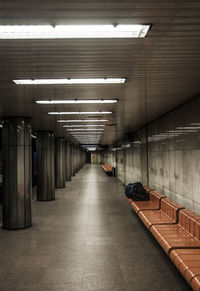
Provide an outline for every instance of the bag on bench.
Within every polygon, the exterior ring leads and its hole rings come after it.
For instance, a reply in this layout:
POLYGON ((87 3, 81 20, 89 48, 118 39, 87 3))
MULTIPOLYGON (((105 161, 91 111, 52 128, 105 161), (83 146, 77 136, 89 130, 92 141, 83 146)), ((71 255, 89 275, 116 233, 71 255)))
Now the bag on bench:
POLYGON ((141 183, 139 182, 134 182, 136 183, 131 183, 126 186, 125 190, 125 194, 128 198, 133 200, 134 201, 148 201, 149 199, 149 195, 143 187, 141 183))

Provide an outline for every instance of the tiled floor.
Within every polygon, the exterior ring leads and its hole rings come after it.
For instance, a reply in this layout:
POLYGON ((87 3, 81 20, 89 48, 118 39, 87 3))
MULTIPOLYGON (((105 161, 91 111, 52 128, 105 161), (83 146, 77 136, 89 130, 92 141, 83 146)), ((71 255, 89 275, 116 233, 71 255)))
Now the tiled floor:
POLYGON ((178 291, 191 290, 185 281, 162 250, 131 209, 124 197, 124 188, 115 178, 106 176, 101 168, 96 165, 86 165, 71 181, 66 183, 66 189, 56 190, 56 200, 51 202, 33 202, 33 227, 28 229, 17 231, 7 231, 0 228, 0 291, 12 290, 41 291, 120 291, 124 290, 131 291, 156 290, 171 291, 178 291))

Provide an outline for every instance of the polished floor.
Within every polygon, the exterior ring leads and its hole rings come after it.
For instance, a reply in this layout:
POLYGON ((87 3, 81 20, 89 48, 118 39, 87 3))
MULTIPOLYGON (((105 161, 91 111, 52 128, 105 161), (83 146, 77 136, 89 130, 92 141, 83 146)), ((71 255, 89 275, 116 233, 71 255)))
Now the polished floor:
POLYGON ((56 190, 56 200, 51 202, 43 202, 33 201, 33 227, 28 229, 17 231, 9 231, 0 229, 0 291, 12 290, 35 291, 123 291, 141 291, 145 290, 152 291, 178 291, 191 290, 185 281, 151 235, 133 212, 125 199, 123 187, 116 178, 106 176, 100 166, 88 164, 75 176, 71 182, 67 182, 65 189, 56 190))

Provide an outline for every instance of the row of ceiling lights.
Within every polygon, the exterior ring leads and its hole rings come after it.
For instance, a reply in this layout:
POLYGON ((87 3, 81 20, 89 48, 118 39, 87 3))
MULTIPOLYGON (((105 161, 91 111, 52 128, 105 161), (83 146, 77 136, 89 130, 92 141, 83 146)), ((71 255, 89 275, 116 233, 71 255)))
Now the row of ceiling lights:
MULTIPOLYGON (((50 25, 18 25, 6 26, 0 25, 0 39, 43 39, 76 38, 140 38, 145 37, 151 25, 120 25, 116 24, 112 25, 108 25, 58 25, 54 26, 50 25)), ((29 79, 13 80, 14 83, 18 85, 64 85, 71 84, 69 85, 78 84, 124 84, 127 78, 101 78, 79 79, 73 79, 69 78, 67 79, 29 79)), ((104 129, 98 129, 97 127, 104 127, 104 125, 98 124, 89 125, 87 124, 78 124, 74 125, 64 125, 63 127, 74 129, 68 129, 69 132, 74 133, 73 137, 79 140, 83 145, 88 139, 92 142, 98 143, 104 129), (94 129, 88 127, 95 127, 95 132, 94 129)), ((106 100, 78 100, 37 100, 36 104, 44 104, 48 105, 53 104, 101 104, 116 103, 118 99, 106 100)), ((111 111, 68 111, 64 111, 60 112, 47 112, 51 115, 71 115, 108 114, 112 114, 111 111)), ((107 122, 109 119, 77 120, 58 120, 58 122, 63 123, 78 122, 82 123, 93 122, 107 122)))
MULTIPOLYGON (((65 125, 62 127, 69 128, 74 128, 72 129, 67 129, 71 133, 75 131, 84 131, 85 134, 79 135, 71 135, 76 139, 82 144, 88 143, 95 144, 93 143, 98 144, 103 133, 103 128, 102 130, 96 129, 98 127, 104 127, 104 125, 102 124, 78 124, 77 122, 81 123, 96 122, 105 122, 109 120, 107 119, 106 119, 84 120, 72 120, 68 119, 70 120, 59 120, 56 122, 63 123, 71 123, 75 122, 77 124, 65 125), (88 127, 95 127, 96 131, 101 132, 97 135, 94 131, 90 137, 87 132, 92 131, 95 129, 91 129, 88 127)), ((96 99, 94 100, 39 100, 35 102, 38 104, 43 104, 47 105, 56 104, 105 104, 110 104, 117 103, 117 99, 102 100, 96 99)), ((110 111, 87 112, 83 111, 74 112, 68 111, 70 112, 47 112, 52 115, 62 114, 60 115, 67 114, 71 114, 69 115, 76 114, 112 114, 112 112, 110 111)))

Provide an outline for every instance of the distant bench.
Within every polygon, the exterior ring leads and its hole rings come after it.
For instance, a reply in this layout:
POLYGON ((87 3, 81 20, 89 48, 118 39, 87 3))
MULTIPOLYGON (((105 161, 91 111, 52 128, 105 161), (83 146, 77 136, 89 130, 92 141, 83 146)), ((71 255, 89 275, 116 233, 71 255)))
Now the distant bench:
POLYGON ((147 192, 149 193, 150 199, 149 201, 133 201, 127 198, 127 199, 134 210, 147 228, 152 234, 181 273, 190 285, 195 291, 200 291, 200 216, 167 198, 165 196, 150 188, 144 187, 147 192))
POLYGON ((107 163, 106 164, 102 164, 101 166, 106 174, 115 176, 115 168, 111 165, 107 163))

